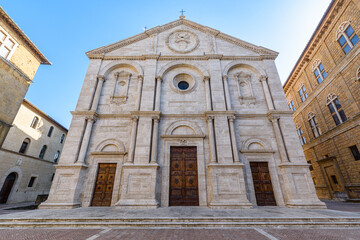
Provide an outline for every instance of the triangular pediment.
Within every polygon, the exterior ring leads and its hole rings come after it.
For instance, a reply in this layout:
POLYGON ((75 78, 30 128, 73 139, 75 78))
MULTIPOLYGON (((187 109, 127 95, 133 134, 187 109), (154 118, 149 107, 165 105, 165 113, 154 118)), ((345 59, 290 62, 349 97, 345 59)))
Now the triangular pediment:
POLYGON ((117 42, 106 46, 103 46, 87 52, 86 53, 88 57, 95 56, 104 55, 112 52, 116 50, 130 45, 145 40, 155 34, 159 34, 166 31, 176 28, 182 25, 194 30, 202 32, 213 36, 223 42, 231 44, 250 51, 259 56, 270 56, 275 58, 278 54, 278 53, 269 49, 249 43, 245 41, 239 39, 223 33, 217 30, 191 21, 184 18, 181 18, 177 20, 164 25, 158 26, 150 29, 144 32, 126 39, 117 42))

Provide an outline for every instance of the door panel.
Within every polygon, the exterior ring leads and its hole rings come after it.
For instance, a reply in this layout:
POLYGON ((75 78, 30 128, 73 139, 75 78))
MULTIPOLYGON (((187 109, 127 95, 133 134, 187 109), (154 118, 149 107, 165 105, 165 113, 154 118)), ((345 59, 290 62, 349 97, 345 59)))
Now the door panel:
POLYGON ((257 204, 259 206, 276 206, 276 203, 273 191, 270 174, 267 162, 250 162, 250 164, 253 180, 256 198, 257 204))
POLYGON ((2 204, 6 203, 10 194, 16 179, 16 175, 13 171, 13 173, 10 173, 6 178, 0 192, 0 203, 2 204))
POLYGON ((98 170, 97 178, 94 191, 92 202, 92 206, 110 206, 111 204, 112 196, 114 181, 116 170, 116 163, 99 163, 98 170))
POLYGON ((170 147, 170 181, 169 202, 169 206, 199 206, 198 191, 198 186, 197 163, 197 152, 196 147, 170 147))

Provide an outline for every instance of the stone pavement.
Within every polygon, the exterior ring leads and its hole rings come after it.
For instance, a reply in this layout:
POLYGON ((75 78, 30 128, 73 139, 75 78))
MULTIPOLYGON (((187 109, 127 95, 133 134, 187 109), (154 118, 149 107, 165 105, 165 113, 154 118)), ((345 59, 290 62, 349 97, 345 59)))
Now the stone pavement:
POLYGON ((33 210, 0 215, 0 240, 17 239, 21 240, 42 239, 59 240, 66 239, 88 240, 101 239, 166 240, 189 239, 193 240, 232 239, 269 239, 273 240, 292 239, 305 239, 309 240, 316 239, 331 239, 351 240, 360 239, 360 220, 359 203, 346 203, 327 201, 327 206, 347 210, 341 211, 322 209, 297 209, 273 207, 259 207, 252 209, 212 209, 200 207, 176 207, 141 210, 125 210, 108 207, 98 207, 63 210, 33 210))

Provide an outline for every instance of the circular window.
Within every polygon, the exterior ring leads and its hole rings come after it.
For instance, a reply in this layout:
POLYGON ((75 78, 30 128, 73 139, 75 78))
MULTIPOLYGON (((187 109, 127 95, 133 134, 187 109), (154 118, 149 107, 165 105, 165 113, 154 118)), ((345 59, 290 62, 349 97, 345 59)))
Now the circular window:
POLYGON ((180 81, 178 84, 178 88, 182 90, 185 90, 189 88, 189 84, 185 81, 180 81))

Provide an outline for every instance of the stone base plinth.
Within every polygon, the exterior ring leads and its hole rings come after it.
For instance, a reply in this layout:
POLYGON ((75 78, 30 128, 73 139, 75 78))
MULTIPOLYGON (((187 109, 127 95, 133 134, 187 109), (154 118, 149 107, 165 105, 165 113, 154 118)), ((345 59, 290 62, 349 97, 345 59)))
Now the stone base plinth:
POLYGON ((82 164, 75 164, 71 165, 60 165, 56 166, 56 171, 53 183, 51 187, 48 199, 39 206, 40 209, 67 209, 76 208, 81 206, 80 199, 80 195, 82 191, 83 187, 84 179, 86 174, 87 166, 82 164))
POLYGON ((127 163, 123 165, 123 172, 121 182, 121 190, 120 200, 114 205, 118 208, 157 208, 159 204, 155 197, 155 193, 157 172, 159 165, 155 164, 142 164, 140 165, 127 163))
POLYGON ((209 207, 214 208, 251 208, 252 205, 247 198, 246 193, 243 170, 243 164, 239 163, 235 163, 233 164, 210 164, 208 167, 208 175, 210 179, 211 185, 211 195, 209 203, 209 207))

